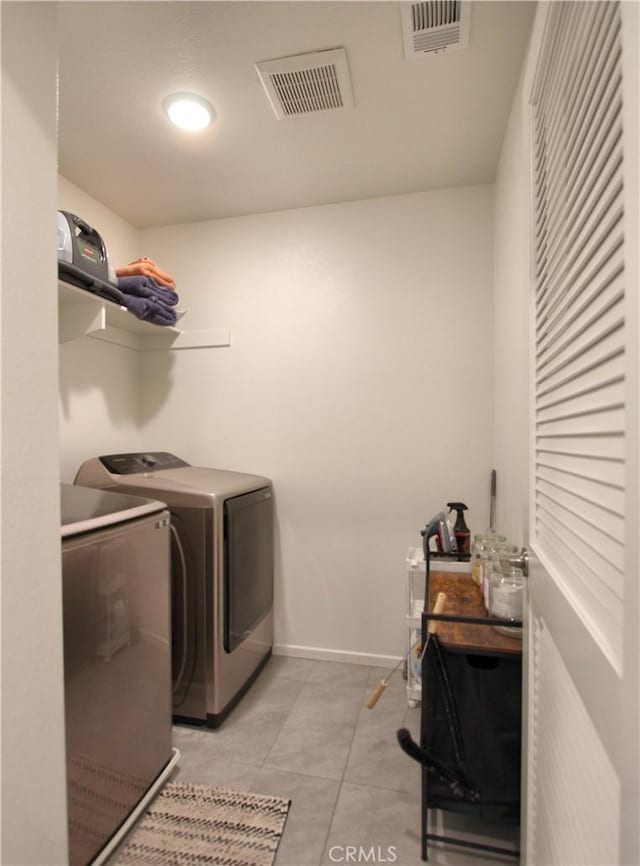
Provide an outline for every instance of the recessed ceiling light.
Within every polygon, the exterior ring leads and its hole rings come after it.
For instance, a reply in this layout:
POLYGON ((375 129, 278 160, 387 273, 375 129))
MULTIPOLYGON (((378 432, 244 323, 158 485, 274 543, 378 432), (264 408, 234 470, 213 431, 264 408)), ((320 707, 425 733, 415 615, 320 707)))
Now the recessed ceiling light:
POLYGON ((167 96, 163 102, 163 107, 170 120, 181 129, 187 131, 200 131, 208 127, 215 117, 215 111, 209 102, 201 97, 192 94, 178 93, 167 96))

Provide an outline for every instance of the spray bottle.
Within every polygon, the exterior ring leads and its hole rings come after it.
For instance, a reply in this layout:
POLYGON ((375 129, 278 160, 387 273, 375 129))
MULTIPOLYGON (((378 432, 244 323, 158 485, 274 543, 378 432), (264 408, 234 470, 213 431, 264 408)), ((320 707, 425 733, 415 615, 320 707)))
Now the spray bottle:
POLYGON ((470 552, 470 531, 467 526, 464 517, 464 511, 469 509, 463 502, 448 502, 447 505, 450 511, 455 510, 457 514, 457 518, 454 527, 454 532, 457 544, 458 553, 462 555, 468 555, 470 552))

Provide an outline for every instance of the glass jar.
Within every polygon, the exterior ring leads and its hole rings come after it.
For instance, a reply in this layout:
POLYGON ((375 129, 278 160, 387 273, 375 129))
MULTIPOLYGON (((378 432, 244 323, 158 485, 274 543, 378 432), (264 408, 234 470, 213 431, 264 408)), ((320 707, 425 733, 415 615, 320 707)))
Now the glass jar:
MULTIPOLYGON (((510 620, 522 620, 523 611, 524 577, 522 570, 512 566, 505 572, 497 583, 492 587, 490 602, 490 612, 492 616, 510 620)), ((522 629, 518 627, 501 626, 497 625, 493 627, 499 632, 512 637, 522 638, 522 629)))
POLYGON ((474 534, 474 537, 471 552, 471 557, 470 561, 472 578, 476 584, 480 585, 480 555, 484 546, 485 535, 481 533, 474 534))
POLYGON ((486 610, 489 611, 490 607, 490 589, 494 574, 502 575, 502 569, 500 559, 502 552, 506 546, 506 537, 495 533, 490 533, 485 536, 483 550, 489 553, 485 561, 482 575, 481 588, 482 595, 486 610))
POLYGON ((490 551, 487 545, 485 543, 480 554, 478 571, 480 591, 484 599, 485 574, 488 576, 490 568, 490 551))
POLYGON ((482 594, 486 610, 490 610, 490 588, 502 575, 502 571, 499 554, 497 548, 490 548, 483 564, 482 583, 482 594))

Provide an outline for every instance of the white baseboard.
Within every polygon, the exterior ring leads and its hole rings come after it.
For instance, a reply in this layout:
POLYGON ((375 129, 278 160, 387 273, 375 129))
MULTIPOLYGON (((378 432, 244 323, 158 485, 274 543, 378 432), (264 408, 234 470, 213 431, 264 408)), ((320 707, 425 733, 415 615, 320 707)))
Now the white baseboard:
MULTIPOLYGON (((368 653, 351 652, 326 648, 274 643, 272 651, 274 655, 286 656, 352 664, 357 664, 392 669, 401 661, 401 657, 368 653)), ((449 560, 439 560, 431 558, 431 571, 440 571, 460 573, 470 573, 471 567, 470 562, 460 562, 449 560)), ((424 559, 421 566, 424 570, 424 559)))
POLYGON ((400 662, 402 657, 345 651, 323 648, 281 644, 274 644, 272 654, 276 655, 353 664, 357 664, 385 668, 393 668, 400 662))

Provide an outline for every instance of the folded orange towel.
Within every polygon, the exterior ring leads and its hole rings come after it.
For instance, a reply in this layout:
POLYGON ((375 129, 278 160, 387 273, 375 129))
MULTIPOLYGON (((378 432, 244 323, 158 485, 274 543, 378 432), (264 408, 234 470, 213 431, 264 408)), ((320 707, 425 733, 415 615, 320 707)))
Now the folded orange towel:
POLYGON ((157 283, 167 286, 175 291, 176 284, 173 278, 167 273, 161 270, 155 262, 147 257, 143 257, 124 266, 115 268, 117 277, 142 275, 155 279, 157 283))

